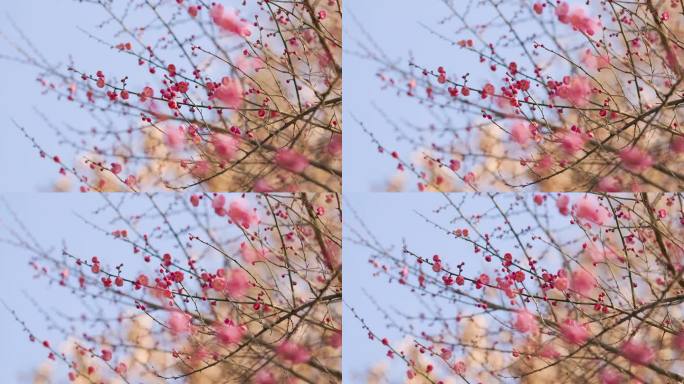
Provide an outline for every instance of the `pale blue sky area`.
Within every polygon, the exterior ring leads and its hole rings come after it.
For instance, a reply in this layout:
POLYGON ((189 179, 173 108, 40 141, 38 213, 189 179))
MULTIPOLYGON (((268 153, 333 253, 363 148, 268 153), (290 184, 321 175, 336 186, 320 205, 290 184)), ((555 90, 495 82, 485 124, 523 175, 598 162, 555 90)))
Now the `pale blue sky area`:
MULTIPOLYGON (((346 208, 351 207, 356 211, 369 229, 385 247, 393 246, 397 254, 401 253, 402 238, 412 246, 415 252, 439 253, 453 250, 454 241, 442 233, 432 230, 415 212, 427 214, 444 202, 442 195, 409 193, 398 194, 388 193, 345 193, 346 208)), ((375 270, 368 262, 369 251, 365 248, 347 240, 353 235, 349 232, 349 227, 359 229, 359 223, 353 216, 350 210, 346 209, 343 247, 344 287, 344 301, 355 308, 371 328, 387 337, 398 336, 392 332, 385 334, 385 323, 375 307, 365 294, 364 290, 383 302, 386 308, 400 308, 404 311, 415 312, 420 310, 420 304, 404 291, 396 289, 396 285, 388 285, 385 278, 375 278, 371 276, 375 270)), ((384 356, 386 349, 376 342, 371 342, 359 323, 345 305, 343 316, 343 377, 350 382, 364 382, 362 374, 370 367, 378 363, 388 361, 384 356)), ((393 366, 400 376, 405 371, 404 366, 398 363, 393 366)))
MULTIPOLYGON (((383 183, 393 174, 396 163, 385 156, 380 156, 368 137, 360 128, 352 116, 359 118, 368 129, 378 133, 379 138, 394 139, 384 119, 373 107, 372 102, 393 117, 405 117, 416 123, 429 121, 429 116, 421 117, 425 112, 423 108, 416 106, 414 101, 394 96, 394 91, 383 91, 377 75, 378 65, 373 61, 358 57, 354 38, 367 42, 362 31, 353 19, 354 16, 382 48, 383 52, 400 66, 408 69, 408 58, 411 53, 427 67, 433 67, 457 60, 458 50, 451 48, 449 44, 434 37, 419 23, 433 24, 442 18, 445 7, 439 0, 416 1, 412 0, 347 0, 344 4, 345 9, 344 32, 344 80, 343 84, 344 104, 343 108, 345 128, 344 136, 344 191, 357 192, 383 189, 383 183)), ((409 147, 404 144, 397 144, 388 139, 384 144, 391 150, 402 150, 409 147)))
MULTIPOLYGON (((102 206, 104 201, 99 194, 61 194, 39 193, 28 194, 9 193, 1 195, 4 202, 0 200, 0 239, 14 238, 7 230, 19 230, 3 203, 11 207, 38 242, 47 251, 58 256, 62 249, 62 242, 66 241, 71 252, 87 258, 97 254, 101 258, 125 251, 129 254, 130 250, 96 231, 77 217, 77 213, 90 218, 89 212, 102 206), (108 255, 102 253, 106 248, 108 255)), ((30 252, 0 241, 0 258, 3 266, 0 270, 0 298, 16 311, 38 337, 54 340, 53 345, 57 344, 59 334, 46 328, 46 320, 28 298, 29 296, 54 317, 59 312, 74 315, 82 314, 81 304, 64 288, 48 284, 46 280, 34 278, 35 273, 29 264, 30 252)), ((33 370, 46 360, 48 351, 37 343, 30 343, 27 335, 4 308, 0 308, 0 326, 3 330, 3 341, 0 345, 0 381, 8 383, 27 383, 33 370)), ((66 382, 66 371, 61 363, 51 363, 57 372, 64 373, 56 377, 62 382, 66 382)), ((98 224, 106 226, 106 222, 99 221, 98 224)))
MULTIPOLYGON (((93 127, 94 121, 75 104, 56 99, 55 95, 42 95, 42 86, 36 81, 39 70, 29 65, 0 59, 0 126, 3 132, 0 141, 0 191, 24 191, 49 190, 59 175, 57 164, 39 158, 37 150, 32 149, 31 144, 12 123, 11 118, 27 129, 48 152, 62 152, 54 133, 35 111, 40 111, 54 124, 63 128, 65 123, 70 123, 79 128, 86 129, 93 127)), ((135 63, 87 37, 79 27, 98 36, 109 38, 111 33, 98 30, 95 26, 104 20, 104 14, 99 6, 70 0, 24 0, 20 1, 0 1, 0 55, 17 56, 11 43, 28 52, 31 48, 11 25, 11 19, 32 43, 38 52, 33 57, 43 56, 52 65, 66 66, 70 57, 82 68, 94 72, 105 67, 125 74, 127 68, 135 68, 135 63), (107 58, 103 64, 103 57, 107 58)), ((73 159, 66 159, 70 164, 73 159)))

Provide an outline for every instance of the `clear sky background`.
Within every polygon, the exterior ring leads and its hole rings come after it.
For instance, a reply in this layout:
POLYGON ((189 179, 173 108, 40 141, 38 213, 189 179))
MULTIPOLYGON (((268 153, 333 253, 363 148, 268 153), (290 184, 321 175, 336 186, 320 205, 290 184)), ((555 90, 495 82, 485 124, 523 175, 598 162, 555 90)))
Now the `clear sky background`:
MULTIPOLYGON (((437 193, 346 193, 345 199, 346 206, 354 209, 371 232, 385 248, 393 249, 396 256, 401 256, 401 248, 404 240, 410 250, 422 256, 440 255, 445 262, 452 266, 462 261, 466 262, 464 275, 472 275, 486 271, 491 272, 492 264, 485 263, 480 257, 474 255, 472 246, 444 233, 425 220, 422 215, 447 228, 456 228, 457 224, 452 221, 457 215, 451 207, 434 213, 447 204, 446 197, 437 193)), ((374 277, 375 268, 368 262, 371 251, 348 240, 355 237, 349 228, 360 228, 359 223, 348 207, 345 212, 345 240, 343 244, 344 286, 344 302, 353 307, 375 333, 395 342, 403 338, 402 334, 386 327, 387 322, 369 298, 368 294, 392 314, 395 309, 402 313, 416 315, 424 312, 421 302, 408 290, 395 283, 389 284, 386 277, 374 277)), ((390 361, 384 354, 388 351, 378 341, 370 341, 361 324, 345 305, 344 311, 343 376, 352 382, 362 382, 368 369, 381 363, 385 364, 390 361)), ((553 228, 556 236, 565 240, 573 239, 579 234, 576 227, 568 225, 569 218, 558 215, 553 200, 548 200, 543 207, 551 207, 548 228, 553 228)), ((469 194, 464 208, 465 214, 481 214, 494 207, 488 197, 481 195, 469 194)), ((405 379, 406 365, 396 357, 389 371, 396 382, 405 379)), ((501 219, 485 219, 478 224, 478 229, 486 233, 501 225, 501 219)), ((514 240, 496 239, 494 246, 516 252, 514 240)), ((560 267, 560 259, 550 253, 541 265, 552 269, 560 267)), ((517 196, 512 194, 503 194, 496 198, 501 207, 505 210, 517 196)), ((529 215, 513 217, 512 224, 518 229, 529 225, 529 215)), ((456 314, 467 309, 456 306, 445 309, 446 313, 456 314)), ((463 198, 464 194, 450 194, 451 199, 457 203, 463 198)), ((523 195, 532 207, 532 194, 523 195)), ((582 194, 575 194, 570 201, 574 201, 582 194)))
MULTIPOLYGON (((54 182, 59 178, 58 167, 50 161, 41 159, 30 143, 12 123, 11 118, 27 129, 48 152, 60 149, 53 132, 36 113, 36 109, 42 112, 58 127, 67 122, 84 129, 92 127, 93 121, 75 104, 56 99, 55 95, 42 95, 42 86, 36 81, 39 70, 32 66, 7 60, 0 59, 0 126, 2 130, 0 141, 0 191, 18 192, 51 190, 54 182)), ((20 37, 20 33, 12 27, 10 21, 14 22, 19 29, 34 46, 37 51, 53 65, 66 66, 70 57, 81 68, 94 72, 99 69, 110 68, 124 74, 127 69, 135 67, 135 63, 87 37, 79 28, 110 40, 110 33, 99 30, 96 25, 104 20, 104 14, 99 6, 71 0, 24 0, 20 1, 0 1, 0 56, 17 56, 12 44, 29 51, 31 47, 20 37)))
MULTIPOLYGON (((385 54, 402 66, 408 69, 408 58, 411 53, 426 67, 434 67, 458 60, 459 51, 429 33, 420 23, 432 25, 444 16, 445 7, 440 0, 417 1, 413 0, 347 0, 344 4, 344 79, 343 83, 344 151, 343 159, 345 175, 343 185, 345 191, 355 192, 384 190, 384 184, 394 172, 396 163, 387 156, 378 155, 377 149, 352 117, 357 116, 369 130, 377 133, 389 150, 405 151, 409 146, 395 143, 394 138, 382 116, 374 109, 372 102, 391 116, 408 118, 415 123, 429 121, 429 117, 421 118, 425 111, 409 98, 396 97, 394 91, 383 91, 377 75, 378 65, 374 62, 358 56, 354 39, 366 40, 354 16, 382 48, 385 54)), ((461 61, 459 70, 466 70, 461 61)))
MULTIPOLYGON (((0 203, 0 238, 6 239, 14 237, 7 231, 19 229, 4 204, 10 206, 40 244, 55 255, 61 253, 63 241, 68 245, 71 252, 86 257, 97 255, 101 258, 114 255, 130 254, 130 249, 95 231, 75 214, 81 214, 106 227, 105 217, 94 218, 89 213, 103 205, 104 201, 99 194, 69 194, 37 193, 29 194, 7 193, 2 195, 0 203)), ((16 311, 39 338, 55 340, 53 346, 61 339, 58 333, 46 329, 46 322, 40 311, 31 302, 28 297, 32 298, 45 310, 54 315, 59 312, 74 315, 82 313, 81 303, 62 287, 49 285, 46 280, 34 278, 34 271, 28 263, 30 255, 27 251, 0 241, 0 259, 2 263, 0 270, 0 299, 16 311)), ((47 360, 47 350, 37 343, 30 343, 27 334, 23 332, 21 327, 4 308, 0 308, 0 327, 3 341, 0 346, 0 383, 27 383, 33 370, 47 360)), ((66 371, 61 363, 51 363, 56 372, 63 373, 57 382, 66 382, 66 371)))
MULTIPOLYGON (((346 207, 356 210, 365 224, 383 245, 400 253, 403 238, 412 247, 413 252, 431 254, 439 253, 446 254, 454 251, 454 241, 442 233, 434 230, 419 217, 416 212, 420 212, 429 216, 431 211, 444 203, 444 199, 441 194, 397 193, 348 193, 344 195, 346 207)), ((389 286, 383 277, 377 278, 371 277, 375 270, 368 262, 369 253, 368 249, 347 240, 351 235, 348 227, 359 228, 359 223, 346 208, 345 213, 345 226, 343 247, 344 287, 344 301, 355 308, 373 330, 389 338, 395 338, 401 336, 394 332, 386 332, 384 319, 363 291, 371 293, 374 298, 381 300, 387 309, 400 308, 406 312, 416 312, 420 310, 420 303, 416 302, 406 291, 398 289, 396 285, 389 286)), ((343 376, 350 382, 363 382, 364 374, 367 369, 375 364, 389 361, 384 357, 386 350, 379 343, 370 341, 359 321, 354 318, 350 310, 345 306, 343 314, 343 376)), ((401 377, 405 371, 405 367, 398 363, 393 366, 401 377)))

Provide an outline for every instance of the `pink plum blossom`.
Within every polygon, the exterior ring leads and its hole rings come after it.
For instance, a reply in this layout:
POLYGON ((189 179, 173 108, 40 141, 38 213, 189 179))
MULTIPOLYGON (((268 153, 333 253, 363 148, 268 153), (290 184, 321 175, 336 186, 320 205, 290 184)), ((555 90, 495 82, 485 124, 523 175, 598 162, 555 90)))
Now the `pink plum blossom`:
POLYGON ((633 363, 638 364, 646 365, 650 363, 654 360, 655 356, 655 351, 651 347, 644 343, 638 341, 632 340, 627 340, 621 347, 621 352, 624 357, 633 363))
POLYGON ((216 4, 211 9, 211 16, 214 23, 222 29, 226 31, 243 37, 247 37, 251 35, 248 23, 240 18, 235 10, 226 10, 222 4, 216 4))
POLYGON ((593 289, 596 282, 594 276, 590 273, 585 270, 580 268, 573 272, 571 279, 571 289, 581 294, 585 295, 593 289))
POLYGON ((627 169, 634 172, 642 172, 649 168, 653 165, 653 160, 651 156, 646 152, 636 147, 632 147, 623 149, 619 152, 619 156, 622 162, 622 165, 627 169))
POLYGON ((620 180, 613 176, 608 176, 600 179, 596 189, 601 192, 617 192, 624 191, 620 180))
POLYGON ((340 134, 333 134, 331 137, 329 142, 326 148, 328 153, 333 156, 339 156, 342 152, 342 135, 340 134))
POLYGON ((562 149, 565 153, 569 155, 573 155, 584 147, 586 141, 585 137, 581 134, 573 131, 569 131, 563 135, 560 139, 560 145, 562 149))
POLYGON ((171 149, 175 151, 179 151, 183 149, 184 145, 185 138, 184 137, 185 135, 182 127, 171 127, 165 131, 165 142, 167 146, 171 149))
POLYGON ((251 264, 262 261, 265 261, 266 259, 267 250, 262 248, 258 250, 252 246, 245 242, 240 243, 240 250, 242 258, 248 263, 251 264))
POLYGON ((227 213, 228 216, 233 222, 246 229, 248 229, 252 226, 259 224, 259 218, 257 214, 254 210, 249 207, 248 201, 244 198, 239 198, 232 201, 229 205, 227 213))
POLYGON ((566 216, 570 213, 569 207, 569 202, 570 200, 568 195, 560 195, 556 201, 556 205, 561 215, 566 216))
POLYGON ((224 195, 218 195, 213 198, 212 203, 212 207, 217 215, 221 216, 225 216, 226 212, 225 211, 225 205, 226 199, 224 195))
POLYGON ((536 318, 533 314, 526 310, 518 310, 515 316, 513 326, 517 331, 524 333, 536 333, 538 329, 538 324, 536 318))
POLYGON ((213 97, 219 100, 223 106, 234 109, 238 108, 242 104, 243 96, 243 90, 239 80, 228 77, 223 77, 220 84, 213 92, 213 97))
POLYGON ((684 153, 684 136, 677 136, 672 139, 672 141, 670 147, 673 151, 679 154, 680 154, 684 153))
POLYGON ((573 105, 578 106, 582 106, 586 105, 590 96, 592 91, 592 87, 589 79, 583 76, 573 76, 571 77, 564 77, 562 85, 558 87, 558 96, 569 101, 573 105))
POLYGON ((235 325, 231 322, 219 324, 215 327, 216 336, 220 342, 224 345, 231 345, 239 343, 242 338, 243 338, 245 331, 243 327, 235 325))
POLYGON ((245 296, 250 287, 250 278, 249 274, 240 268, 232 268, 227 271, 225 290, 228 295, 234 298, 240 298, 245 296))
POLYGON ((610 68, 610 60, 608 56, 604 55, 594 55, 590 50, 586 50, 583 54, 581 58, 581 62, 589 68, 596 69, 600 70, 606 68, 610 68))
POLYGON ((518 121, 512 126, 511 131, 511 136, 512 140, 522 146, 526 145, 530 139, 532 135, 529 125, 518 121))
POLYGON ((254 376, 253 383, 256 384, 276 384, 278 383, 275 377, 272 372, 269 371, 264 369, 260 369, 254 376))
POLYGON ((289 340, 286 340, 276 347, 276 352, 281 358, 294 364, 299 364, 308 362, 312 358, 310 353, 305 346, 301 345, 289 340))
POLYGON ((589 35, 594 35, 597 25, 596 21, 586 15, 586 13, 584 9, 580 7, 575 7, 571 9, 567 2, 561 2, 556 8, 555 13, 561 23, 566 24, 570 24, 573 28, 589 35))
POLYGON ((625 382, 624 376, 616 370, 612 368, 605 368, 601 371, 600 376, 601 384, 621 384, 625 382))
POLYGON ((598 225, 602 225, 608 221, 611 215, 606 208, 600 205, 597 199, 594 195, 585 195, 578 200, 573 207, 575 215, 578 218, 598 225))
POLYGON ((294 173, 301 173, 309 166, 309 162, 307 158, 302 155, 294 150, 287 148, 283 148, 278 150, 275 159, 275 163, 280 167, 294 173))
POLYGON ((546 343, 548 344, 543 345, 539 353, 540 356, 547 359, 556 359, 560 357, 560 354, 552 344, 546 343))
POLYGON ((215 134, 212 138, 212 142, 215 151, 218 156, 227 161, 231 161, 237 152, 238 144, 237 140, 233 136, 226 134, 215 134))
POLYGON ((169 317, 168 324, 169 329, 173 335, 178 335, 190 332, 191 328, 191 319, 189 314, 177 311, 173 311, 169 317))
POLYGON ((255 180, 253 188, 254 192, 258 192, 262 193, 271 192, 275 191, 274 187, 269 184, 268 181, 262 178, 258 178, 260 179, 255 180))

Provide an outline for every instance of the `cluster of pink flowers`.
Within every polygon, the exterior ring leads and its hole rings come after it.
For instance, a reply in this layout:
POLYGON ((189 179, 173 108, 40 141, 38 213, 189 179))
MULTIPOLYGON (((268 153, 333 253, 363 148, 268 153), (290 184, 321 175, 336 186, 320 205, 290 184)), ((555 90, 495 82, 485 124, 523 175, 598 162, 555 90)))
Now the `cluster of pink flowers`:
POLYGON ((168 324, 169 329, 173 335, 178 335, 190 332, 191 330, 191 315, 175 310, 171 312, 169 317, 168 324))
POLYGON ((248 229, 258 224, 260 220, 258 215, 255 210, 249 207, 249 202, 244 198, 239 198, 232 201, 229 205, 227 213, 228 216, 233 222, 246 229, 248 229))
POLYGON ((517 310, 514 321, 513 326, 517 331, 525 333, 530 333, 535 334, 538 330, 538 323, 535 316, 530 312, 526 310, 517 310))
POLYGON ((179 127, 169 127, 165 132, 165 142, 168 148, 175 151, 180 151, 184 148, 185 142, 185 135, 184 131, 182 127, 178 126, 179 127))
POLYGON ((232 160, 235 155, 237 151, 238 146, 238 142, 232 135, 226 134, 215 134, 212 138, 212 142, 215 151, 218 156, 222 159, 226 161, 232 160))
POLYGON ((577 269, 572 273, 571 280, 571 289, 574 291, 584 295, 588 294, 594 288, 596 281, 594 276, 589 272, 583 269, 577 269))
POLYGON ((223 323, 216 325, 214 329, 216 336, 220 343, 227 346, 239 343, 243 337, 246 331, 244 327, 234 324, 232 321, 228 320, 223 323))
POLYGON ((290 340, 286 340, 276 347, 276 352, 281 358, 294 364, 299 364, 308 362, 311 358, 311 354, 304 345, 299 344, 290 340))
POLYGON ((655 356, 655 351, 651 347, 644 343, 634 340, 627 340, 621 347, 622 355, 633 363, 638 364, 645 365, 650 363, 654 360, 655 356))
POLYGON ((287 148, 283 148, 277 151, 275 158, 275 163, 280 167, 294 173, 302 173, 309 165, 309 160, 305 157, 294 150, 287 148))
POLYGON ((240 249, 241 255, 244 261, 250 264, 253 264, 261 261, 265 261, 267 258, 267 250, 263 248, 262 249, 258 249, 244 242, 240 243, 240 249))
MULTIPOLYGON (((249 206, 249 202, 243 197, 238 198, 230 202, 226 210, 226 200, 225 196, 220 194, 215 196, 212 202, 212 207, 217 215, 222 216, 228 216, 232 222, 245 229, 249 229, 249 228, 259 224, 260 220, 259 216, 255 210, 249 206)), ((200 203, 197 197, 191 197, 191 200, 195 206, 200 203)))
POLYGON ((518 143, 522 146, 525 146, 532 137, 533 135, 533 130, 534 126, 525 123, 520 121, 516 121, 511 129, 511 136, 514 142, 518 143))
POLYGON ((249 25, 244 19, 241 19, 235 10, 226 10, 222 4, 215 4, 211 9, 211 16, 214 23, 222 29, 228 32, 244 37, 249 37, 251 33, 249 25))
POLYGON ((651 156, 646 152, 636 147, 631 147, 623 149, 619 152, 619 156, 622 162, 622 165, 627 169, 634 172, 642 172, 649 168, 653 165, 653 160, 651 156))
POLYGON ((584 8, 578 7, 573 7, 572 10, 567 2, 562 2, 555 8, 555 13, 561 23, 565 24, 569 24, 575 29, 591 36, 595 33, 597 26, 596 21, 590 17, 586 15, 584 8))
POLYGON ((598 200, 595 195, 585 195, 578 200, 573 207, 575 215, 578 219, 600 225, 607 223, 611 216, 610 212, 598 202, 598 200))
POLYGON ((216 276, 211 281, 211 288, 219 292, 223 292, 233 298, 241 298, 246 294, 250 287, 250 275, 241 268, 233 268, 226 271, 222 269, 217 270, 216 276))
POLYGON ((563 323, 559 325, 560 332, 564 340, 568 343, 578 345, 582 345, 587 342, 590 336, 589 332, 585 326, 572 319, 566 319, 563 323))
POLYGON ((593 54, 590 50, 586 50, 582 55, 580 61, 589 68, 594 69, 600 70, 606 68, 611 68, 610 58, 606 55, 597 55, 593 54))
POLYGON ((583 106, 587 104, 591 95, 592 91, 591 81, 585 76, 576 75, 574 76, 566 76, 564 77, 561 85, 557 87, 558 96, 569 101, 573 106, 583 106))
POLYGON ((240 80, 229 77, 223 77, 220 84, 213 89, 213 97, 219 100, 223 106, 235 109, 241 106, 243 99, 243 89, 240 80))
POLYGON ((583 149, 587 139, 583 134, 575 131, 569 131, 560 137, 560 146, 563 151, 568 155, 572 155, 583 149))

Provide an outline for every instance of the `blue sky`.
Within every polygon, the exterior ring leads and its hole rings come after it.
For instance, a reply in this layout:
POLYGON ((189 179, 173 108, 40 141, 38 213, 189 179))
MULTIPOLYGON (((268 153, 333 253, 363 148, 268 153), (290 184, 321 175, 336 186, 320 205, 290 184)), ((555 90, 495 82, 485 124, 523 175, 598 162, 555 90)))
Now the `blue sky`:
MULTIPOLYGON (((0 238, 4 239, 11 238, 8 232, 8 227, 14 230, 18 228, 11 218, 4 202, 12 208, 37 240, 47 250, 57 254, 61 251, 62 242, 66 241, 72 252, 85 256, 100 255, 105 247, 112 255, 127 249, 103 235, 94 235, 93 229, 76 216, 77 213, 87 216, 90 212, 104 204, 99 194, 68 194, 34 193, 30 194, 6 193, 1 196, 4 201, 0 203, 0 238)), ((63 289, 50 285, 43 279, 35 279, 33 270, 28 263, 30 255, 27 251, 0 241, 0 257, 3 263, 0 273, 2 291, 0 298, 13 308, 38 337, 49 338, 59 335, 46 329, 45 320, 26 295, 37 301, 41 307, 54 315, 58 310, 64 313, 77 314, 81 313, 80 302, 63 289)), ((0 378, 3 382, 16 383, 28 382, 27 374, 46 360, 47 352, 41 345, 30 343, 27 335, 3 307, 0 311, 0 325, 3 330, 3 342, 0 346, 0 378)), ((58 373, 64 371, 59 364, 53 364, 58 373)), ((58 378, 67 378, 65 373, 58 378)))
MULTIPOLYGON (((1 197, 10 205, 43 244, 59 248, 62 238, 78 238, 88 228, 73 214, 74 210, 91 208, 100 203, 99 196, 38 194, 25 192, 51 189, 51 184, 58 176, 56 167, 40 158, 29 142, 12 123, 11 119, 31 130, 48 149, 57 149, 56 140, 33 109, 38 109, 58 122, 62 122, 65 111, 71 118, 75 115, 64 103, 42 94, 36 79, 37 71, 34 67, 0 59, 0 125, 3 133, 0 144, 0 192, 4 192, 1 197)), ((89 26, 87 21, 93 24, 92 11, 94 7, 72 1, 52 1, 26 0, 18 2, 0 1, 0 55, 15 55, 6 40, 26 50, 28 46, 10 24, 10 18, 34 44, 45 57, 56 60, 64 60, 71 51, 75 57, 95 65, 100 56, 96 53, 103 48, 84 40, 82 32, 77 31, 77 26, 89 26)), ((0 257, 4 263, 0 273, 2 292, 0 298, 13 308, 38 333, 48 337, 52 334, 41 328, 42 320, 40 314, 26 298, 25 293, 42 303, 59 303, 60 308, 66 311, 78 311, 78 303, 65 297, 64 293, 32 278, 33 273, 27 262, 27 252, 0 242, 0 257)), ((28 383, 28 374, 46 358, 45 349, 29 342, 27 336, 3 308, 0 312, 0 324, 3 330, 4 341, 0 347, 0 380, 9 383, 28 383)), ((95 249, 99 244, 96 237, 81 237, 84 251, 95 249)), ((10 218, 3 206, 0 220, 7 222, 10 218)), ((0 237, 7 238, 7 232, 2 228, 0 237)))
MULTIPOLYGON (((3 85, 0 89, 0 124, 3 134, 0 144, 0 191, 10 192, 51 190, 52 185, 59 175, 55 164, 39 158, 38 153, 12 123, 11 118, 27 129, 48 152, 61 149, 53 132, 35 111, 40 111, 59 127, 68 122, 85 129, 92 127, 93 121, 75 105, 64 101, 57 100, 55 96, 41 94, 41 87, 36 80, 39 71, 33 66, 0 59, 0 79, 3 85)), ((89 38, 79 28, 100 34, 95 26, 104 19, 101 9, 95 5, 73 1, 24 0, 11 2, 7 1, 0 2, 0 55, 16 55, 10 44, 16 44, 22 49, 31 49, 9 22, 13 21, 39 52, 53 65, 65 65, 70 56, 82 68, 93 72, 103 67, 102 58, 107 57, 106 67, 115 68, 123 72, 135 64, 89 38)), ((70 162, 74 159, 63 159, 70 162)))
MULTIPOLYGON (((453 240, 441 233, 433 230, 415 212, 428 213, 445 202, 440 194, 405 193, 401 194, 387 193, 346 193, 345 198, 345 221, 343 249, 344 289, 343 297, 346 304, 351 305, 368 323, 372 329, 384 331, 384 321, 363 291, 369 292, 389 308, 396 307, 409 312, 414 312, 420 310, 420 304, 403 292, 393 290, 388 292, 388 285, 384 279, 371 277, 374 270, 368 263, 369 250, 347 240, 352 235, 348 228, 360 228, 348 207, 357 211, 364 222, 380 243, 387 247, 393 246, 395 251, 401 252, 402 238, 417 252, 424 252, 430 254, 453 251, 453 240)), ((371 342, 357 321, 345 305, 343 316, 343 376, 352 382, 362 382, 362 376, 357 376, 375 363, 387 361, 384 357, 386 350, 376 342, 371 342)), ((404 367, 398 364, 394 366, 401 375, 404 371, 404 367)), ((397 334, 386 334, 389 338, 397 334)))

